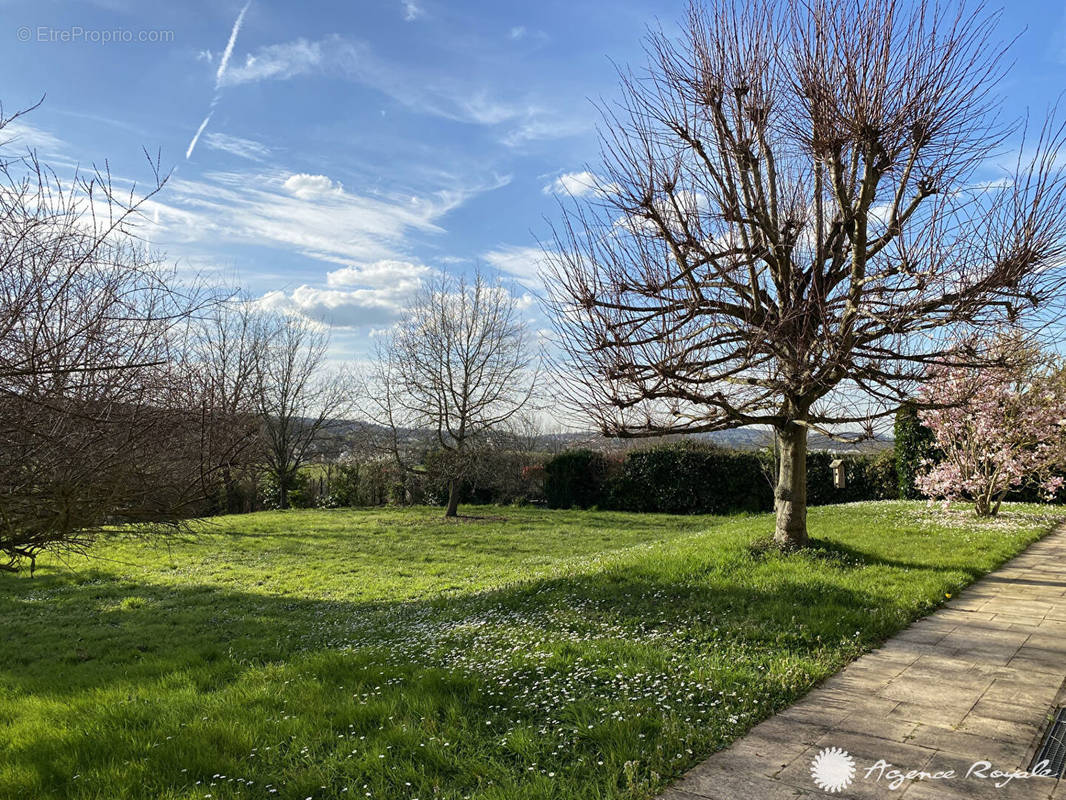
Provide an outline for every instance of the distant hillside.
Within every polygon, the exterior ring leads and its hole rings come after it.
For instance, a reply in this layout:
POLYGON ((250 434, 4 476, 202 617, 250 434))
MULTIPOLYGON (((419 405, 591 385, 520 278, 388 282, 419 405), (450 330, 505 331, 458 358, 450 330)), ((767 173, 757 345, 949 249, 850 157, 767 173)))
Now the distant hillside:
MULTIPOLYGON (((539 437, 539 449, 554 452, 568 448, 585 447, 601 450, 627 450, 646 447, 670 441, 694 440, 710 442, 723 447, 741 450, 757 450, 768 446, 773 442, 770 433, 766 428, 741 428, 706 434, 649 438, 619 439, 605 437, 593 431, 549 433, 539 437)), ((386 431, 384 427, 370 422, 351 420, 333 420, 321 438, 318 449, 323 456, 338 454, 362 441, 383 437, 386 431)), ((832 450, 842 452, 876 453, 893 448, 893 438, 885 436, 850 443, 833 440, 821 434, 811 433, 808 443, 810 451, 832 450)), ((414 430, 402 430, 400 439, 409 443, 420 442, 424 437, 414 430)))
MULTIPOLYGON (((582 432, 551 434, 543 438, 550 443, 549 449, 561 449, 567 447, 588 446, 596 448, 612 448, 631 449, 669 441, 696 440, 708 441, 723 447, 741 450, 754 450, 770 446, 772 439, 769 430, 758 428, 739 428, 714 433, 626 440, 606 438, 594 432, 582 432)), ((838 441, 817 433, 809 435, 808 446, 810 450, 833 450, 843 452, 875 453, 893 448, 894 440, 889 436, 880 436, 851 443, 838 441)))

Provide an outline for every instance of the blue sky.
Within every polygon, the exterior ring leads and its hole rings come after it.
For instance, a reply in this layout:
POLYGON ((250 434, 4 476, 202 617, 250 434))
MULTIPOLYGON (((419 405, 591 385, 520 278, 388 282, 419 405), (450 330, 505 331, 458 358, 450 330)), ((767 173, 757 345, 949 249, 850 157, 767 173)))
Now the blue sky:
MULTIPOLYGON (((613 63, 642 63, 641 36, 658 20, 671 29, 685 10, 680 0, 551 0, 539 3, 478 3, 468 0, 360 0, 344 3, 229 2, 161 3, 108 0, 92 3, 0 2, 0 70, 6 78, 0 98, 8 112, 46 96, 45 104, 18 127, 16 144, 34 146, 45 159, 62 167, 108 162, 116 175, 132 179, 147 177, 142 147, 162 153, 163 168, 174 171, 168 186, 149 209, 150 241, 181 265, 242 286, 277 307, 301 310, 336 325, 336 356, 363 354, 370 333, 394 320, 411 288, 429 269, 490 265, 535 290, 536 238, 547 233, 545 218, 556 215, 552 189, 564 184, 581 191, 581 172, 598 157, 593 99, 617 93, 613 63), (88 41, 112 35, 133 41, 88 41)), ((1066 6, 1060 2, 1012 2, 1003 15, 1002 36, 1022 36, 1013 51, 1016 66, 1003 86, 1009 114, 1043 111, 1066 87, 1066 6)))

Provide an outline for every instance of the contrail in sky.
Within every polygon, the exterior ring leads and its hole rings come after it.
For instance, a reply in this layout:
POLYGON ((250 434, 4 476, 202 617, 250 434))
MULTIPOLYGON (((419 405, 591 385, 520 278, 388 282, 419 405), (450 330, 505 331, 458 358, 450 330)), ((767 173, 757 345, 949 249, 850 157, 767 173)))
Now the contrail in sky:
POLYGON ((226 46, 222 55, 216 75, 216 90, 220 87, 237 39, 245 14, 249 7, 251 0, 247 1, 236 19, 226 46))
POLYGON ((213 113, 214 107, 218 103, 220 90, 224 76, 246 13, 252 1, 248 0, 241 9, 234 23, 226 46, 221 57, 216 74, 215 94, 211 104, 211 109, 200 125, 190 142, 185 155, 186 161, 190 158, 213 113))
POLYGON ((211 117, 213 112, 210 112, 204 119, 197 130, 188 147, 185 157, 188 161, 200 137, 207 125, 211 117))

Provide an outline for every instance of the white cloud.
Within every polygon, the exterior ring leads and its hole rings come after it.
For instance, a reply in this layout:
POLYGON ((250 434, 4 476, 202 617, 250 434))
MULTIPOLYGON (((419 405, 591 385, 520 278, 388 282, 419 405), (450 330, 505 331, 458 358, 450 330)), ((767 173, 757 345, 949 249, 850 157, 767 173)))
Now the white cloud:
POLYGON ((349 266, 327 273, 327 289, 302 284, 290 293, 279 291, 270 292, 257 301, 261 307, 285 313, 301 315, 317 322, 341 328, 355 328, 368 326, 380 328, 396 321, 431 270, 426 265, 394 259, 384 259, 375 262, 349 266))
POLYGON ((229 153, 239 157, 254 160, 261 160, 270 155, 271 149, 262 143, 252 140, 220 133, 212 132, 204 136, 205 145, 212 149, 229 153))
POLYGON ((49 132, 36 127, 21 119, 17 119, 8 123, 0 129, 0 145, 13 146, 50 152, 60 152, 64 150, 65 144, 61 139, 49 132))
POLYGON ((526 28, 523 26, 515 26, 510 29, 509 36, 512 40, 518 40, 524 38, 527 32, 526 28))
POLYGON ((491 265, 502 272, 512 275, 522 284, 529 287, 537 287, 541 286, 540 271, 548 264, 542 249, 538 247, 504 246, 484 254, 483 258, 491 265))
POLYGON ((461 81, 419 71, 378 58, 366 43, 332 35, 317 41, 302 39, 265 46, 246 56, 243 64, 230 66, 224 77, 223 84, 229 86, 264 80, 285 80, 313 74, 338 75, 380 92, 413 111, 460 122, 489 126, 508 126, 500 138, 503 143, 512 147, 536 140, 556 139, 580 133, 589 127, 589 121, 567 118, 549 105, 526 99, 515 101, 501 100, 483 86, 472 86, 461 81))
POLYGON ((425 15, 425 11, 421 6, 413 0, 403 0, 402 4, 404 12, 404 20, 411 22, 425 15))
POLYGON ((585 119, 559 117, 537 108, 530 108, 529 111, 516 127, 501 139, 504 144, 511 147, 517 147, 532 141, 552 140, 577 135, 589 129, 591 125, 590 121, 585 119))
POLYGON ((557 177, 550 183, 542 188, 545 194, 564 194, 579 197, 594 193, 603 190, 600 180, 594 173, 587 171, 565 173, 557 177))
POLYGON ((343 187, 339 182, 335 182, 326 175, 314 175, 303 173, 296 173, 288 177, 283 184, 284 189, 291 194, 301 199, 309 200, 332 194, 343 195, 343 187))
POLYGON ((224 172, 207 174, 203 180, 173 178, 168 184, 165 201, 152 199, 144 209, 149 218, 158 213, 159 223, 151 239, 163 249, 202 241, 214 245, 240 243, 286 248, 316 259, 338 264, 369 263, 393 258, 405 248, 405 238, 413 232, 440 234, 439 219, 474 195, 506 184, 508 177, 479 185, 467 184, 420 192, 400 191, 372 197, 351 193, 327 177, 273 172, 253 173, 224 172))
MULTIPOLYGON (((256 53, 247 55, 243 64, 235 66, 227 71, 221 78, 220 85, 231 86, 268 79, 283 80, 310 73, 323 65, 323 46, 321 42, 312 42, 301 38, 293 41, 261 47, 256 53)), ((337 41, 335 37, 327 41, 337 41)))
POLYGON ((340 328, 356 328, 366 326, 382 327, 390 324, 399 318, 411 294, 418 287, 399 287, 346 290, 330 288, 324 289, 301 285, 289 293, 278 291, 269 292, 257 301, 259 308, 291 314, 298 314, 318 322, 340 328))
POLYGON ((430 268, 424 265, 393 259, 388 259, 362 265, 355 265, 332 271, 327 274, 327 283, 332 288, 356 286, 367 286, 381 288, 401 286, 417 288, 423 278, 431 272, 430 268))

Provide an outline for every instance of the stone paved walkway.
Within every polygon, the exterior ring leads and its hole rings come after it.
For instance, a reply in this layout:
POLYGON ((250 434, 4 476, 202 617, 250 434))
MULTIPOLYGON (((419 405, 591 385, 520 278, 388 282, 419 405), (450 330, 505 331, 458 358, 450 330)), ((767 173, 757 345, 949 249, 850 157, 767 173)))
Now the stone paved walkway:
POLYGON ((1000 789, 991 778, 963 777, 975 761, 990 761, 995 769, 1010 772, 1027 768, 1040 743, 1052 709, 1066 702, 1066 530, 1060 528, 996 571, 984 577, 941 608, 828 679, 793 706, 762 723, 727 749, 715 754, 660 796, 660 800, 779 800, 783 798, 903 798, 907 800, 1019 799, 1034 800, 1066 800, 1066 779, 1038 778, 1011 781, 1000 789), (813 757, 826 747, 840 747, 853 756, 857 768, 852 784, 835 795, 816 787, 810 772, 813 757), (881 759, 902 770, 956 771, 956 778, 906 781, 893 791, 887 778, 865 772, 881 759))

